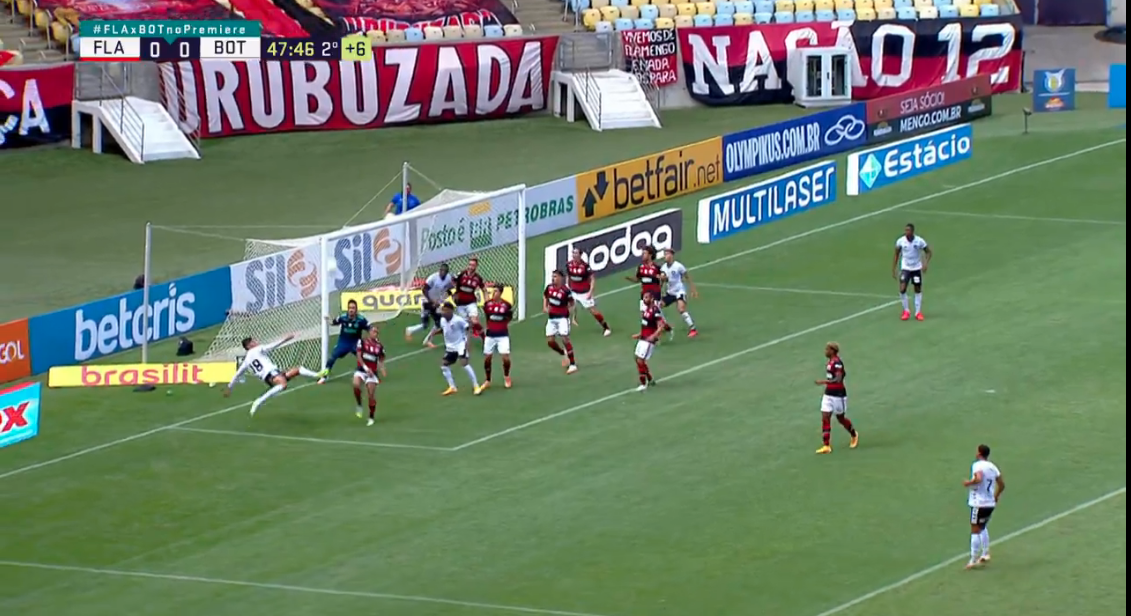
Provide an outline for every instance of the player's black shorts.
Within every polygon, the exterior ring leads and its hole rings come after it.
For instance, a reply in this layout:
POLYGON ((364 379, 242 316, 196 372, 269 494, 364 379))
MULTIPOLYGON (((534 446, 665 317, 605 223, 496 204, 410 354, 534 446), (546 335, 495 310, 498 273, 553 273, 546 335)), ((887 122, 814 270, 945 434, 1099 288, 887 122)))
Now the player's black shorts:
POLYGON ((269 388, 275 386, 274 379, 281 376, 285 379, 289 381, 289 379, 286 379, 286 375, 278 370, 273 370, 263 377, 264 382, 269 388))
POLYGON ((438 311, 438 306, 431 301, 425 300, 422 305, 421 312, 422 318, 430 318, 437 328, 440 326, 440 315, 438 311))
POLYGON ((922 283, 922 270, 902 270, 900 274, 900 280, 901 284, 912 284, 919 287, 922 283))
POLYGON ((669 306, 681 300, 686 302, 686 295, 683 293, 675 294, 667 293, 662 296, 661 300, 664 307, 669 306))
POLYGON ((443 361, 445 365, 451 365, 455 364, 457 360, 462 359, 468 359, 468 354, 465 348, 464 353, 458 353, 453 351, 449 351, 445 350, 445 353, 443 357, 443 361))
POLYGON ((987 526, 994 511, 994 507, 985 507, 981 508, 971 507, 970 512, 970 524, 984 527, 987 526))

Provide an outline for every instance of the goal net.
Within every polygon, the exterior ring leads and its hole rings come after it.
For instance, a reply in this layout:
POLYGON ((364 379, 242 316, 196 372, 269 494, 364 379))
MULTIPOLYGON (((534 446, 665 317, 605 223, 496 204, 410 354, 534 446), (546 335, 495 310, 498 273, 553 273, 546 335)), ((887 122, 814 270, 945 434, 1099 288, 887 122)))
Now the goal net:
POLYGON ((331 319, 345 311, 348 301, 356 300, 360 311, 372 322, 388 322, 407 312, 418 316, 424 299, 420 290, 426 277, 446 262, 454 273, 462 270, 473 256, 479 260, 479 271, 489 286, 504 285, 504 296, 515 304, 516 319, 525 318, 526 254, 525 185, 520 185, 489 192, 445 190, 408 213, 367 224, 348 226, 334 232, 291 239, 247 239, 244 261, 232 266, 233 301, 231 310, 204 359, 236 360, 243 355, 242 340, 249 337, 266 342, 295 333, 294 341, 274 352, 275 360, 284 366, 301 365, 316 369, 326 363, 334 330, 331 319))

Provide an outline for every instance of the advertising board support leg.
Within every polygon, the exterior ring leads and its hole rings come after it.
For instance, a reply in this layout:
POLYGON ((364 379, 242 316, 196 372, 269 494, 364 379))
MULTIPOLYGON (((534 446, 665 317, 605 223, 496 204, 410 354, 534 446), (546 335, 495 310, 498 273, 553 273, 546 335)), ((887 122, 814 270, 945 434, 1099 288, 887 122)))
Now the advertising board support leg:
MULTIPOLYGON (((143 282, 142 323, 143 339, 141 347, 141 364, 148 364, 149 347, 150 317, 148 308, 150 304, 151 274, 152 239, 152 224, 147 221, 145 229, 144 260, 143 267, 143 282)), ((153 385, 140 385, 134 388, 134 392, 152 392, 157 388, 153 385)))

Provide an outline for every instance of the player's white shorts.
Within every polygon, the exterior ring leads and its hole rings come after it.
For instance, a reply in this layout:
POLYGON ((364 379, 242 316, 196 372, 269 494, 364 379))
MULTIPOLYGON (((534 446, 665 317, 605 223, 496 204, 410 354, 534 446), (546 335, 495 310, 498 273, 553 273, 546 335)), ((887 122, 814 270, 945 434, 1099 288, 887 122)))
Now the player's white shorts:
POLYGON ((380 383, 379 378, 374 374, 372 375, 364 371, 358 370, 354 373, 354 379, 360 378, 364 384, 370 384, 368 383, 379 384, 380 383))
POLYGON ((838 415, 844 415, 847 410, 847 398, 824 395, 821 402, 821 412, 826 412, 838 415))
POLYGON ((492 355, 497 352, 502 355, 509 355, 511 351, 509 336, 501 336, 495 337, 486 335, 484 345, 484 355, 492 355))
POLYGON ((479 315, 478 306, 474 303, 455 307, 455 313, 466 320, 477 319, 479 315))
POLYGON ((569 336, 570 332, 570 320, 567 316, 562 318, 550 318, 547 320, 546 331, 546 336, 569 336))
POLYGON ((572 296, 576 304, 587 310, 593 309, 596 305, 596 299, 592 292, 587 293, 572 293, 572 296))
POLYGON ((639 340, 636 345, 635 350, 635 356, 646 361, 651 358, 655 346, 653 343, 646 340, 639 340))

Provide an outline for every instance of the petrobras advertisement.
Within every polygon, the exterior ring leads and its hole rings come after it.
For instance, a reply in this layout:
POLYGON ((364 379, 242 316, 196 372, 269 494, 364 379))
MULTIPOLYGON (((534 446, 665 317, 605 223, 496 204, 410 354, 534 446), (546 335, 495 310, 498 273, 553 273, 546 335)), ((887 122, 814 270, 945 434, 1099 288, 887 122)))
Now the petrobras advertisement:
POLYGON ((165 339, 222 323, 231 305, 229 267, 224 267, 172 281, 150 286, 150 305, 143 309, 143 291, 137 290, 74 307, 33 317, 28 322, 33 374, 45 372, 52 366, 76 364, 140 346, 147 337, 151 342, 165 339), (149 316, 148 332, 142 327, 146 312, 149 316))
POLYGON ((829 204, 836 200, 837 174, 835 161, 824 161, 817 164, 783 175, 699 201, 697 215, 697 241, 701 244, 707 244, 735 234, 829 204))
POLYGON ((957 126, 848 155, 846 195, 855 196, 972 158, 973 131, 970 123, 957 126))
POLYGON ((863 146, 866 140, 865 103, 857 103, 808 115, 783 122, 723 136, 724 181, 728 182, 806 162, 863 146))
POLYGON ((0 449, 34 437, 38 434, 40 421, 40 407, 42 387, 40 383, 26 383, 0 391, 0 449))

